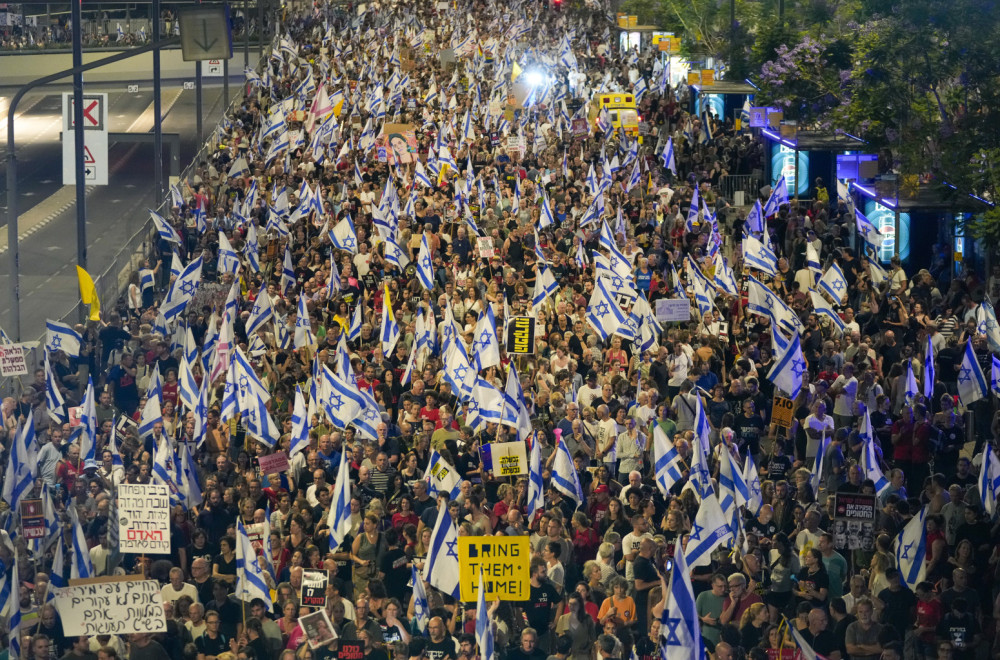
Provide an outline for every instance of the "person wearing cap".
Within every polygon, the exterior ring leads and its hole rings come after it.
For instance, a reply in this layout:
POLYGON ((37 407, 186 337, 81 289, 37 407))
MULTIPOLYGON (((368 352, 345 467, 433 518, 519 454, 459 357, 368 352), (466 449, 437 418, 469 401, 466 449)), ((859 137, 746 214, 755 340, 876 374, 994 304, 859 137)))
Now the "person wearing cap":
POLYGON ((597 384, 598 380, 598 375, 596 371, 592 369, 587 373, 585 383, 577 392, 577 400, 580 406, 585 408, 591 406, 594 400, 602 395, 602 388, 597 384))

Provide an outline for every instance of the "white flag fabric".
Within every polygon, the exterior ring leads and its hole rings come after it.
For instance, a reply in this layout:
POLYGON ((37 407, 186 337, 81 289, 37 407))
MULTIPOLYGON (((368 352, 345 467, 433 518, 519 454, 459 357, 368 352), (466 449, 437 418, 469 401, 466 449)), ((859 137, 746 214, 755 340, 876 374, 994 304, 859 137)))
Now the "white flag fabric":
POLYGON ((704 565, 709 565, 711 561, 711 554, 719 545, 733 540, 733 534, 730 523, 726 518, 723 512, 718 498, 714 492, 703 498, 697 514, 693 524, 685 556, 685 560, 691 568, 704 565))
POLYGON ((977 401, 988 396, 989 388, 978 362, 970 337, 965 347, 957 380, 958 393, 963 405, 968 406, 977 401))

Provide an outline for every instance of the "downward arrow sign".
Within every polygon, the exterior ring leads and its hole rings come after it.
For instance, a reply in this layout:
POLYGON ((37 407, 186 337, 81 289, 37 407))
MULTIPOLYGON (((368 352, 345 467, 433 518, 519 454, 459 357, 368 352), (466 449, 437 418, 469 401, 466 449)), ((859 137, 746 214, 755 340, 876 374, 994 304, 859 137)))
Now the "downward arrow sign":
POLYGON ((204 18, 201 21, 202 34, 203 33, 201 42, 194 38, 193 42, 204 51, 207 52, 219 41, 216 37, 209 41, 208 27, 208 23, 204 18))

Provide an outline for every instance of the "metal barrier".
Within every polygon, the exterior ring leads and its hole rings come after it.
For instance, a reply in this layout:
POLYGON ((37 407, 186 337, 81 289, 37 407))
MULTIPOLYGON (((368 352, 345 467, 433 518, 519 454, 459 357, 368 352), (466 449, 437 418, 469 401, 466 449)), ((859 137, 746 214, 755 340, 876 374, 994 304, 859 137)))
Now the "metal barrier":
MULTIPOLYGON (((123 243, 108 267, 99 274, 91 273, 104 313, 116 308, 120 299, 126 294, 130 278, 141 269, 145 259, 152 256, 157 244, 157 233, 151 219, 147 218, 136 232, 123 243)), ((46 332, 43 327, 37 339, 38 344, 26 358, 29 370, 27 377, 0 379, 0 397, 17 396, 22 386, 22 378, 28 383, 33 382, 33 372, 44 365, 44 350, 46 332)), ((209 140, 204 143, 179 176, 182 181, 188 179, 199 162, 203 160, 212 149, 212 141, 222 120, 213 129, 209 140)), ((71 325, 78 323, 84 310, 82 302, 78 303, 56 320, 71 325)), ((245 97, 247 87, 245 82, 222 114, 223 121, 245 97)), ((170 210, 171 196, 169 190, 165 197, 156 208, 157 213, 166 217, 170 210)), ((270 52, 269 47, 255 65, 255 69, 268 59, 270 52)), ((26 339, 24 343, 30 343, 31 339, 26 339)))
POLYGON ((763 184, 759 178, 753 175, 727 175, 720 178, 718 186, 718 193, 738 206, 746 205, 750 205, 757 195, 763 184), (744 198, 743 204, 736 204, 736 192, 744 192, 744 198))

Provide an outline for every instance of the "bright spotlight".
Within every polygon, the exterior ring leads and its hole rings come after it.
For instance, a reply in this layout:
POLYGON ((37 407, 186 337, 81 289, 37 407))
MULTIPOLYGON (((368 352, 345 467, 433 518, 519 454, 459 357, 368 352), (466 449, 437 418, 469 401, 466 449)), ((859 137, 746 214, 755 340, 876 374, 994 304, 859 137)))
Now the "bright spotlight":
POLYGON ((524 73, 525 81, 529 86, 534 87, 540 86, 544 83, 546 78, 545 74, 539 71, 528 71, 524 73))

